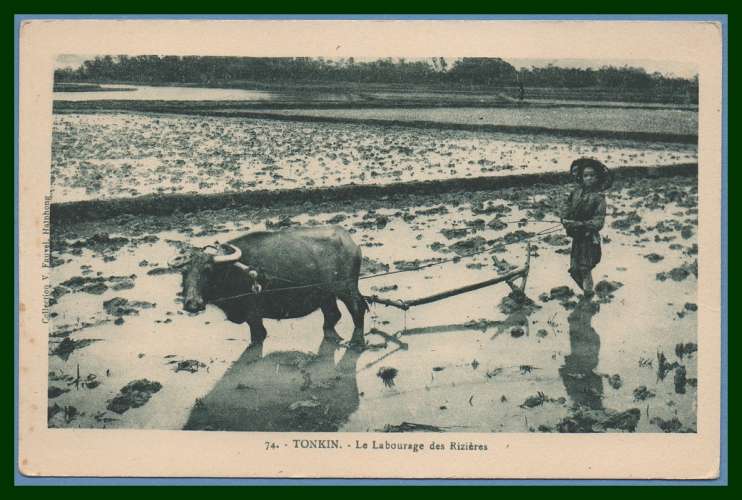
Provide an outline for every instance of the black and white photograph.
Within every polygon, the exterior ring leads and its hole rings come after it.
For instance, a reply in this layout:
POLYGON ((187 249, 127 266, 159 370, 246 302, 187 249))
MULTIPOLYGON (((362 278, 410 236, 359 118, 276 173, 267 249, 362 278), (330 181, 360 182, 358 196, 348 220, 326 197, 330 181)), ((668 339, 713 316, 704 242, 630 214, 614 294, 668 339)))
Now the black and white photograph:
POLYGON ((210 436, 231 433, 289 433, 298 439, 259 439, 264 449, 369 447, 383 451, 418 452, 399 436, 439 439, 446 450, 472 454, 488 450, 488 434, 699 434, 700 355, 706 344, 699 339, 699 256, 702 252, 698 175, 719 165, 702 164, 699 143, 704 88, 698 64, 681 58, 552 57, 546 46, 539 57, 490 48, 486 56, 431 51, 427 56, 354 52, 338 41, 334 54, 269 56, 153 50, 57 52, 51 66, 50 164, 45 198, 43 324, 48 331, 45 397, 47 430, 94 430, 102 436, 121 430, 158 430, 210 436), (343 439, 345 433, 366 433, 365 442, 343 439))
POLYGON ((60 55, 55 76, 51 198, 61 209, 52 220, 49 364, 49 426, 140 427, 256 431, 300 431, 657 432, 696 432, 697 131, 698 79, 692 68, 592 61, 509 61, 498 58, 423 59, 275 58, 60 55))

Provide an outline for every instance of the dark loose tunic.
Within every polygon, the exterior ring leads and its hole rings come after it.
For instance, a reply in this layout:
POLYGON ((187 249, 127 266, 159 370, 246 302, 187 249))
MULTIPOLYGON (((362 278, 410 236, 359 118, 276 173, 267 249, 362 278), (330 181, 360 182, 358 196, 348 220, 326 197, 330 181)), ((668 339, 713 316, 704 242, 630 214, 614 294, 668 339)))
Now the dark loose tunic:
POLYGON ((606 209, 605 197, 600 193, 586 190, 581 186, 571 192, 562 211, 562 218, 578 222, 577 224, 565 223, 564 225, 568 236, 573 239, 571 255, 570 272, 582 272, 591 270, 600 262, 602 254, 599 231, 603 228, 605 219, 606 209))

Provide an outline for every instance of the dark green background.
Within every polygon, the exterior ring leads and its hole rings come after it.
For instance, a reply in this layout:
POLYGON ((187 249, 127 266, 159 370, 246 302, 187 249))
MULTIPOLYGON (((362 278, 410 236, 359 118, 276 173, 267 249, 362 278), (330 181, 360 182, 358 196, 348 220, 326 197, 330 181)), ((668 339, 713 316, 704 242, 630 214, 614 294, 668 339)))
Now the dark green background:
MULTIPOLYGON (((158 3, 150 1, 133 0, 114 2, 85 2, 73 0, 51 2, 4 2, 5 47, 3 51, 6 61, 6 76, 3 80, 5 99, 1 100, 5 117, 3 135, 7 148, 5 175, 6 206, 13 204, 12 214, 16 209, 13 197, 14 176, 12 165, 15 145, 13 125, 14 95, 13 65, 15 54, 14 14, 25 14, 307 14, 337 13, 348 14, 626 14, 729 14, 728 26, 729 82, 736 81, 732 59, 737 51, 737 39, 729 28, 734 25, 736 6, 730 2, 709 1, 697 2, 631 0, 618 2, 572 1, 553 2, 545 1, 495 2, 491 1, 421 2, 380 1, 368 2, 339 1, 281 2, 215 1, 158 3)), ((237 493, 243 495, 309 495, 345 497, 349 494, 375 497, 419 495, 424 497, 459 495, 473 496, 505 495, 510 496, 563 494, 573 498, 579 496, 599 498, 607 494, 625 497, 642 493, 654 497, 702 496, 734 494, 729 488, 698 489, 685 487, 655 488, 657 487, 626 488, 605 489, 564 487, 545 490, 541 488, 487 490, 480 488, 453 491, 446 488, 388 488, 357 491, 317 487, 313 488, 274 490, 255 488, 237 493)), ((64 489, 13 488, 15 465, 13 453, 14 397, 13 329, 8 328, 5 333, 8 338, 5 362, 5 405, 0 413, 7 436, 2 470, 4 497, 11 498, 17 495, 67 496, 71 498, 96 498, 108 500, 109 496, 149 493, 161 496, 179 495, 199 497, 215 494, 196 487, 156 489, 148 487, 133 491, 129 489, 68 487, 64 489)), ((15 312, 11 285, 16 280, 11 265, 15 245, 10 234, 14 224, 7 215, 6 244, 1 247, 5 263, 5 301, 11 318, 15 312)), ((734 328, 735 290, 731 285, 737 281, 737 267, 730 265, 730 290, 729 353, 737 346, 734 328)), ((734 210, 737 206, 734 196, 737 175, 729 175, 729 246, 735 250, 734 210)), ((729 407, 730 423, 736 412, 732 370, 729 377, 730 394, 729 407)), ((729 451, 732 456, 736 434, 733 423, 729 433, 729 451)), ((728 95, 729 117, 735 113, 737 100, 728 95)), ((735 127, 729 119, 729 143, 735 145, 735 127)), ((729 481, 732 486, 737 482, 730 468, 729 481)), ((734 152, 729 151, 729 165, 733 164, 734 152)), ((199 450, 183 450, 196 456, 199 450)), ((223 490, 227 494, 238 492, 223 490)))

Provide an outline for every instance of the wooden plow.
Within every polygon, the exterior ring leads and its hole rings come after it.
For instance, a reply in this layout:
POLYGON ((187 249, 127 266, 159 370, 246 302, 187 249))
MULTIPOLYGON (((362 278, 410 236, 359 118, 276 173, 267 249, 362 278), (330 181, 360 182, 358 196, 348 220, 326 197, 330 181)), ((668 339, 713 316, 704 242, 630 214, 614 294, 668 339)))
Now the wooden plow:
MULTIPOLYGON (((528 277, 530 265, 531 248, 530 243, 527 246, 527 253, 525 265, 502 275, 483 281, 456 288, 450 290, 419 298, 410 300, 403 300, 386 298, 376 295, 364 296, 365 300, 370 303, 376 303, 394 307, 406 311, 412 307, 430 303, 504 282, 515 292, 524 293, 528 277), (521 280, 519 284, 514 283, 517 278, 521 280)), ((492 258, 497 262, 496 256, 492 258)))

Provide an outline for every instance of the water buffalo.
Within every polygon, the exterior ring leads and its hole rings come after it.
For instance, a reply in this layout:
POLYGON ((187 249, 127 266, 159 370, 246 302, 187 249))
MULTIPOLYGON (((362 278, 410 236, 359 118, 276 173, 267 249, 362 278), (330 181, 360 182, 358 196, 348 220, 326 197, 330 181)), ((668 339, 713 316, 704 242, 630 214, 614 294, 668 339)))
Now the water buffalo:
POLYGON ((279 319, 304 317, 321 307, 324 316, 324 338, 335 341, 341 340, 334 328, 341 316, 337 303, 338 298, 347 306, 354 323, 351 345, 364 345, 364 316, 368 306, 357 288, 362 257, 360 249, 344 229, 336 226, 327 227, 291 228, 280 231, 252 232, 221 245, 218 254, 209 253, 202 249, 193 251, 183 271, 183 306, 186 311, 195 312, 205 309, 205 303, 213 303, 223 310, 231 322, 249 324, 252 344, 261 345, 267 334, 262 318, 279 319))

